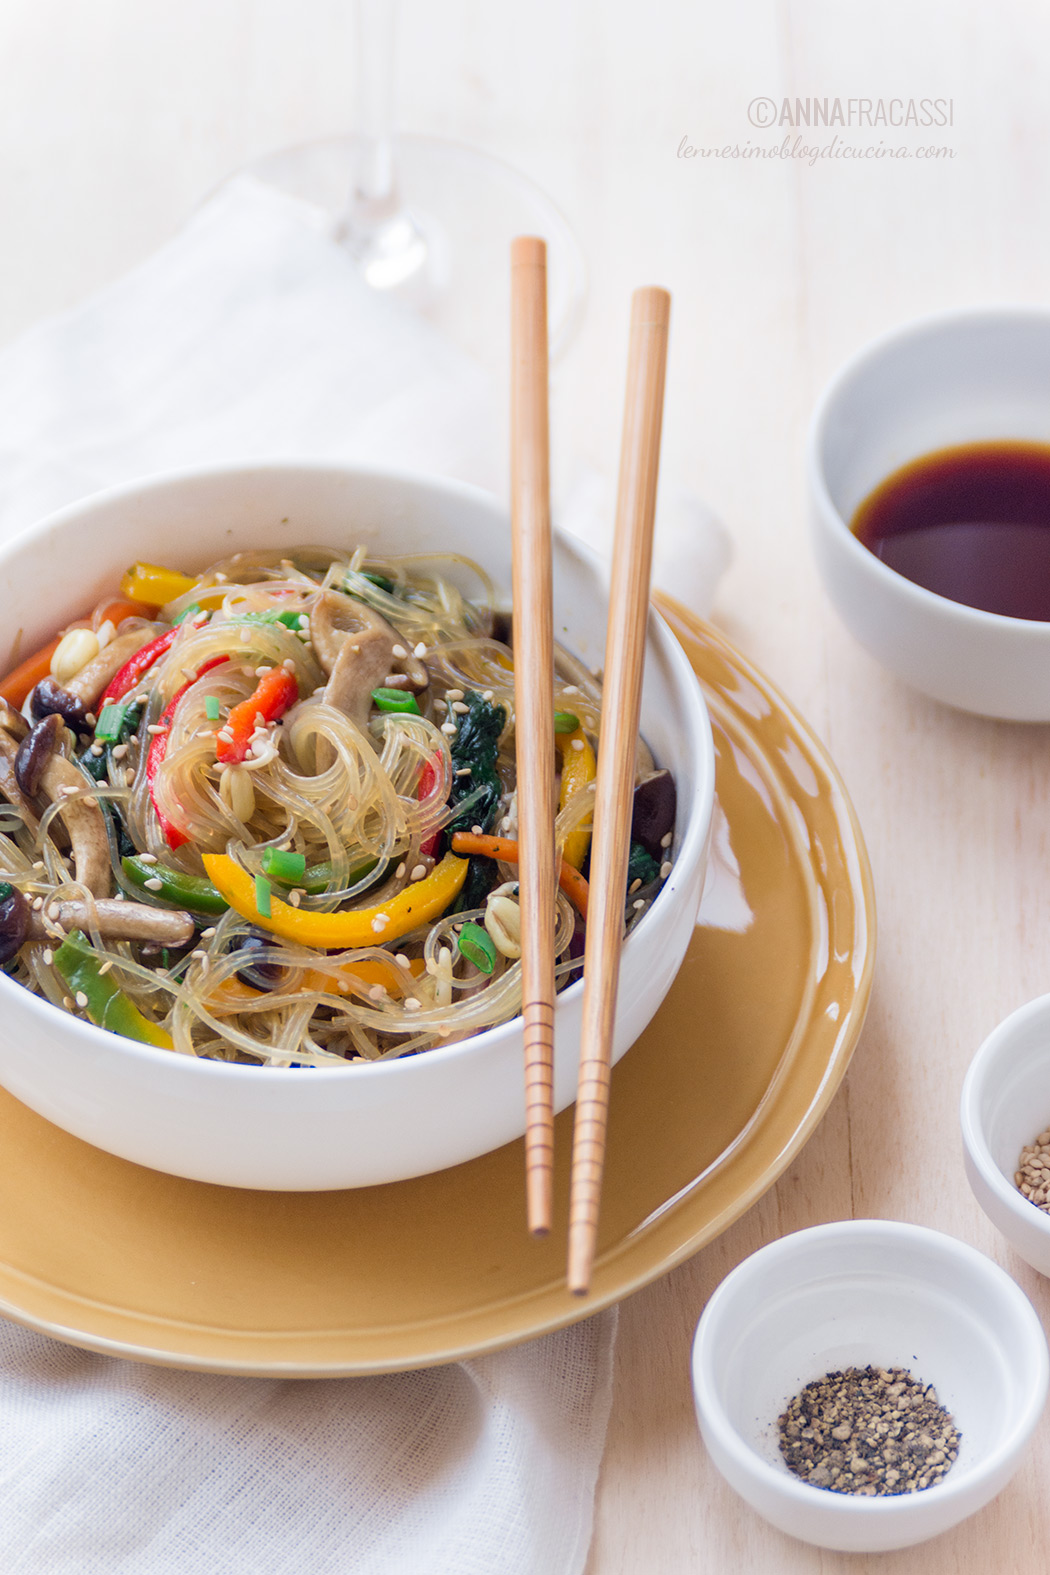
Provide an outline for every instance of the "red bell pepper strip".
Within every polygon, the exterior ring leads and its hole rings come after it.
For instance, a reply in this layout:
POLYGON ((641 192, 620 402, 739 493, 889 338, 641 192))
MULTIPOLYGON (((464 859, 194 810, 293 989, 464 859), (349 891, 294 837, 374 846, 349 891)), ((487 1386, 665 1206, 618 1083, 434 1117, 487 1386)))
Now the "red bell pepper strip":
MULTIPOLYGON (((420 778, 417 796, 420 801, 424 800, 432 791, 437 778, 437 774, 432 762, 428 759, 424 764, 420 778)), ((441 832, 437 830, 424 839, 420 845, 420 854, 431 856, 435 855, 441 832)))
POLYGON ((177 706, 190 687, 206 672, 229 660, 223 655, 214 658, 203 664, 197 675, 182 686, 168 703, 159 719, 158 725, 164 730, 152 735, 147 755, 146 773, 151 802, 162 831, 170 848, 175 849, 189 840, 188 835, 180 830, 161 809, 157 802, 155 790, 155 779, 166 756, 170 728, 177 706))
POLYGON ((143 645, 117 672, 111 680, 98 711, 99 716, 106 706, 115 704, 138 685, 144 675, 173 643, 179 632, 179 626, 174 626, 143 645))
POLYGON ((261 715, 265 723, 277 721, 298 699, 299 693, 296 677, 283 666, 279 666, 262 675, 254 693, 231 709, 225 723, 217 735, 217 760, 223 764, 239 763, 247 758, 257 725, 256 718, 261 715))

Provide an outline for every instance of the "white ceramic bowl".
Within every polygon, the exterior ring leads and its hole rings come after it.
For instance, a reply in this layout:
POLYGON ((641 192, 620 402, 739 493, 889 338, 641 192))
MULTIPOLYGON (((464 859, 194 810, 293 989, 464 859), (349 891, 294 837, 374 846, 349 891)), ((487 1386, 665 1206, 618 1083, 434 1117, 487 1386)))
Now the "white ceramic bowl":
MULTIPOLYGON (((161 1171, 234 1186, 289 1190, 333 1189, 406 1179, 469 1160, 521 1135, 525 1125, 520 1021, 403 1061, 341 1069, 267 1069, 187 1058, 133 1043, 69 1016, 0 976, 0 1083, 43 1116, 101 1148, 161 1171)), ((509 526, 503 509, 488 495, 454 483, 320 466, 274 465, 187 473, 117 489, 69 508, 27 531, 0 552, 2 627, 24 630, 23 649, 29 649, 115 588, 125 567, 138 558, 198 569, 239 548, 372 544, 390 551, 451 550, 479 560, 505 592, 511 587, 509 526)), ((675 772, 679 809, 671 875, 646 918, 624 946, 614 1053, 622 1055, 653 1017, 684 957, 698 909, 712 811, 714 772, 710 728, 698 684, 679 645, 654 615, 648 633, 641 728, 658 762, 675 772)), ((603 662, 606 587, 596 559, 561 536, 555 546, 555 635, 592 667, 603 662)), ((582 983, 557 997, 555 1103, 560 1110, 575 1098, 582 983)))
POLYGON ((699 1427, 713 1460, 732 1487, 765 1518, 790 1535, 832 1550, 873 1552, 908 1546, 943 1532, 986 1504, 1009 1481, 1044 1407, 1048 1377, 1047 1346, 1039 1320, 1023 1293, 999 1267, 971 1247, 938 1232, 908 1224, 873 1220, 828 1224, 791 1235, 760 1250, 737 1267, 715 1292, 700 1319, 693 1348, 692 1376, 699 1427), (869 1365, 904 1368, 933 1386, 962 1434, 958 1458, 940 1483, 914 1494, 865 1499, 808 1485, 790 1473, 779 1452, 777 1419, 791 1399, 808 1383, 832 1371, 869 1365))
POLYGON ((943 447, 985 439, 1050 440, 1050 311, 1004 307, 928 318, 877 340, 845 365, 821 396, 810 430, 807 465, 816 559, 832 604, 853 635, 879 662, 920 691, 950 705, 991 717, 1025 721, 1050 721, 1050 623, 1003 617, 958 604, 914 584, 879 559, 854 536, 848 526, 859 504, 891 473, 913 459, 943 447))
POLYGON ((1021 1150, 1050 1125, 1050 994, 1019 1008, 992 1031, 973 1059, 963 1086, 960 1112, 966 1174, 977 1201, 993 1223, 1028 1263, 1045 1275, 1050 1275, 1050 1218, 1022 1195, 1013 1182, 1021 1150))

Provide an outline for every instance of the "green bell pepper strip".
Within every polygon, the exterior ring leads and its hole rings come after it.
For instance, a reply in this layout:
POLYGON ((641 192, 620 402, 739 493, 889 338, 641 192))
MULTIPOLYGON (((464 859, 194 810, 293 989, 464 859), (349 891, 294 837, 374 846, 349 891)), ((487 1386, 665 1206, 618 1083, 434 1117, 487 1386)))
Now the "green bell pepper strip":
POLYGON ((226 912, 228 905, 211 882, 204 877, 191 875, 160 864, 144 863, 138 856, 122 858, 122 868, 128 881, 142 892, 146 900, 161 899, 193 913, 208 915, 220 915, 226 912), (149 881, 160 881, 160 888, 147 886, 149 881))
POLYGON ((144 1016, 130 999, 110 977, 100 972, 101 964, 97 954, 81 932, 73 931, 54 954, 54 964, 74 997, 81 995, 87 1000, 84 1009, 97 1026, 124 1037, 160 1048, 173 1049, 173 1041, 170 1034, 144 1016))

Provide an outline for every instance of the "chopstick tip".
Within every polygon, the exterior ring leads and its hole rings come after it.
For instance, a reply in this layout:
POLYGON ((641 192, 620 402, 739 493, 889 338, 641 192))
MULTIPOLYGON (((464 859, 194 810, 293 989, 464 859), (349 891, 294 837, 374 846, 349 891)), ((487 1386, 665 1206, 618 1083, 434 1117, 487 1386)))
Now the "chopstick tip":
POLYGON ((546 241, 537 236, 522 235, 514 238, 511 244, 511 264, 513 268, 530 267, 546 267, 546 241))

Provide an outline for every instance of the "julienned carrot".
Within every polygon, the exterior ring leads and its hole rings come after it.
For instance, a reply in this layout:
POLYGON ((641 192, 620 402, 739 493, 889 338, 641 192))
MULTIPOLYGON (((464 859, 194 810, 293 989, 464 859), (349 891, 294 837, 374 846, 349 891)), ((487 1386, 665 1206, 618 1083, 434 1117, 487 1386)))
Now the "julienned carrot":
MULTIPOLYGON (((0 693, 12 707, 20 708, 36 684, 48 676, 52 657, 60 641, 61 636, 56 636, 24 660, 0 680, 0 693)), ((143 604, 121 599, 103 607, 100 623, 108 620, 116 626, 125 619, 133 616, 150 617, 153 610, 143 604)), ((82 620, 68 627, 86 627, 88 620, 82 620)))
MULTIPOLYGON (((454 853, 467 856, 486 856, 505 863, 516 864, 519 858, 518 844, 516 840, 481 834, 458 832, 451 838, 451 848, 454 853)), ((583 919, 587 918, 589 890, 588 881, 562 857, 558 874, 558 883, 569 899, 573 902, 583 919)))

